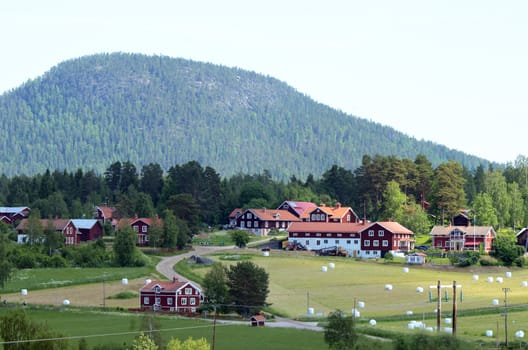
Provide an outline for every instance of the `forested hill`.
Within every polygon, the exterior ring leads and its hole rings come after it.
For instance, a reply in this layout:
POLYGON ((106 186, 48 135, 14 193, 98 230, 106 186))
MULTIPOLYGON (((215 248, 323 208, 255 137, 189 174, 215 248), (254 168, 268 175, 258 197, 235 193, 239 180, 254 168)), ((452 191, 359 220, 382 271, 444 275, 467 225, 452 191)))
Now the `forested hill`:
POLYGON ((224 177, 239 173, 254 174, 267 170, 277 179, 286 179, 293 175, 304 179, 309 173, 318 176, 335 164, 353 170, 360 166, 363 155, 390 155, 414 159, 417 154, 424 154, 434 165, 452 159, 471 169, 488 161, 429 142, 416 140, 388 127, 338 111, 315 101, 279 80, 240 69, 174 58, 133 54, 115 53, 88 56, 63 62, 40 77, 0 96, 0 172, 9 176, 24 174, 29 175, 55 169, 72 171, 79 168, 101 172, 113 162, 129 160, 139 167, 152 162, 158 163, 164 168, 194 160, 205 166, 211 166, 224 177))

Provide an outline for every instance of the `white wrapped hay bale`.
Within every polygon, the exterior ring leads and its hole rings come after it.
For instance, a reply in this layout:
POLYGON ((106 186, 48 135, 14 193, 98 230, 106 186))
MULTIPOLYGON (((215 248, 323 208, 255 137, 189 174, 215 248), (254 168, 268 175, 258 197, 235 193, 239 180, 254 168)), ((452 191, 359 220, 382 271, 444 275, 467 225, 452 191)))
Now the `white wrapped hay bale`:
POLYGON ((386 284, 385 286, 385 290, 391 291, 393 288, 394 287, 390 284, 386 284))

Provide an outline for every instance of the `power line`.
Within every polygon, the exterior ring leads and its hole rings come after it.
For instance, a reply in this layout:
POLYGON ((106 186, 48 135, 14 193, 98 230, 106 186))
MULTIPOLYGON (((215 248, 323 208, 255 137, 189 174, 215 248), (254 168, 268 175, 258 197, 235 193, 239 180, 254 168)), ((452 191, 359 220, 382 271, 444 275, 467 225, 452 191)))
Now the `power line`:
MULTIPOLYGON (((86 338, 91 338, 111 336, 125 335, 129 335, 145 333, 158 332, 163 332, 194 329, 205 328, 209 328, 213 325, 204 325, 202 326, 198 326, 175 328, 170 328, 157 330, 147 331, 133 331, 113 333, 97 334, 78 336, 59 337, 38 339, 31 339, 11 341, 4 341, 0 342, 1 345, 8 344, 31 343, 41 342, 48 341, 71 340, 86 338)), ((221 326, 226 326, 235 325, 235 324, 222 323, 221 326)))

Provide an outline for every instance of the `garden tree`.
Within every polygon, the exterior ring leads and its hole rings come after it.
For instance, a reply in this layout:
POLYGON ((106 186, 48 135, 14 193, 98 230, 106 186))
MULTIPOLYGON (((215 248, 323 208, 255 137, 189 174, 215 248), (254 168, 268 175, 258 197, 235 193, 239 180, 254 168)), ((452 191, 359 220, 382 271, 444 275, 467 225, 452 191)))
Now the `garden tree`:
POLYGON ((425 234, 430 232, 431 226, 429 219, 427 214, 420 204, 410 202, 404 206, 404 212, 403 216, 399 222, 404 226, 416 234, 425 234))
POLYGON ((191 194, 186 193, 182 193, 170 197, 167 202, 167 208, 171 209, 174 213, 176 217, 185 221, 191 231, 191 234, 196 234, 199 232, 200 220, 200 214, 199 207, 194 199, 191 194))
POLYGON ((385 191, 383 193, 383 209, 379 219, 384 220, 390 220, 400 222, 402 221, 404 214, 404 206, 407 200, 406 195, 400 191, 400 185, 396 181, 392 180, 387 183, 385 191))
POLYGON ((142 333, 137 337, 135 338, 132 345, 132 349, 135 350, 157 350, 160 348, 156 344, 153 339, 143 333, 142 333))
POLYGON ((33 245, 40 244, 43 240, 44 229, 42 225, 40 217, 41 217, 39 209, 34 209, 31 213, 27 219, 24 230, 28 237, 27 242, 29 245, 33 245))
POLYGON ((3 288, 5 283, 8 281, 11 275, 13 267, 11 263, 8 258, 8 247, 9 241, 7 237, 8 235, 8 229, 7 225, 0 221, 0 288, 3 288))
POLYGON ((463 176, 465 180, 464 189, 464 191, 466 195, 466 199, 468 203, 472 203, 477 193, 473 174, 467 168, 463 167, 463 176))
POLYGON ((148 237, 149 246, 154 247, 161 247, 163 242, 162 240, 164 233, 164 222, 156 215, 155 215, 150 218, 151 222, 151 224, 149 228, 148 237))
POLYGON ((154 215, 154 207, 151 199, 149 195, 138 191, 134 186, 130 186, 127 192, 123 193, 118 196, 118 202, 116 206, 120 214, 121 215, 127 217, 137 216, 140 217, 150 217, 154 215))
POLYGON ((44 246, 46 249, 49 256, 53 256, 52 255, 54 251, 60 248, 64 245, 64 237, 61 232, 57 231, 53 222, 53 220, 47 220, 47 224, 44 228, 44 246))
POLYGON ((486 173, 485 182, 485 192, 491 196, 497 214, 498 222, 498 227, 500 228, 511 222, 510 210, 511 208, 511 201, 508 195, 507 183, 501 169, 495 169, 497 170, 490 171, 486 173))
POLYGON ((481 191, 475 198, 473 202, 473 209, 472 214, 473 224, 476 226, 491 226, 496 227, 498 223, 498 219, 493 204, 491 196, 487 193, 481 191))
POLYGON ((324 338, 330 349, 339 350, 354 349, 358 338, 358 335, 355 329, 355 321, 352 316, 348 317, 341 310, 337 310, 328 314, 328 323, 325 327, 324 338))
POLYGON ((261 200, 261 203, 265 204, 264 207, 270 207, 273 197, 268 188, 261 183, 254 181, 253 182, 245 183, 240 190, 239 201, 242 207, 247 208, 250 202, 256 200, 261 200))
POLYGON ((56 191, 56 187, 50 172, 47 168, 45 172, 40 179, 39 190, 39 198, 45 198, 49 197, 52 193, 56 191))
POLYGON ((37 323, 29 319, 27 315, 23 309, 13 309, 7 311, 0 319, 0 336, 4 342, 3 347, 6 350, 14 349, 33 350, 65 350, 69 349, 67 340, 63 339, 62 335, 51 331, 46 324, 37 323), (39 339, 44 339, 41 341, 34 341, 39 339), (10 344, 8 342, 15 342, 10 344))
MULTIPOLYGON (((90 197, 90 196, 95 194, 100 196, 103 192, 103 183, 100 177, 98 177, 92 169, 83 175, 79 180, 79 195, 82 202, 86 203, 90 197)), ((94 203, 98 203, 101 201, 91 201, 94 203)))
POLYGON ((227 271, 227 285, 229 293, 229 299, 239 313, 246 315, 251 312, 256 312, 258 309, 267 305, 266 300, 269 291, 268 287, 269 283, 269 275, 263 268, 258 266, 250 261, 241 261, 235 265, 231 265, 227 271))
POLYGON ((176 246, 178 249, 182 249, 191 241, 192 237, 192 233, 187 223, 187 222, 184 221, 178 218, 176 218, 176 226, 178 230, 176 237, 176 246))
POLYGON ((508 195, 511 200, 510 211, 511 224, 515 232, 517 227, 522 227, 524 220, 524 207, 525 209, 524 203, 521 192, 519 186, 516 182, 512 182, 507 184, 507 189, 508 195))
POLYGON ((135 266, 137 262, 137 255, 138 255, 136 246, 137 236, 136 232, 126 223, 119 229, 116 235, 113 245, 113 249, 115 261, 118 266, 135 266))
POLYGON ((496 238, 493 240, 493 244, 492 251, 491 255, 503 262, 504 266, 511 266, 515 261, 523 256, 524 252, 524 247, 517 245, 514 235, 502 234, 498 234, 496 238))
POLYGON ((237 247, 241 248, 245 247, 250 240, 250 237, 247 231, 241 230, 234 230, 229 233, 231 238, 234 242, 237 247))
POLYGON ((161 167, 158 163, 149 163, 148 165, 144 165, 141 170, 140 190, 145 193, 149 194, 155 207, 158 203, 163 189, 164 180, 163 179, 163 171, 161 167))
POLYGON ((207 166, 204 170, 202 176, 202 184, 201 195, 198 202, 200 206, 202 221, 211 224, 220 222, 221 218, 219 215, 219 210, 222 196, 221 189, 221 182, 219 174, 215 170, 214 168, 207 166))
POLYGON ((117 196, 120 192, 121 172, 122 167, 121 162, 117 161, 109 166, 106 170, 104 174, 104 180, 106 185, 109 189, 111 194, 111 201, 115 203, 117 196))
POLYGON ((122 164, 121 173, 121 177, 119 187, 121 193, 125 193, 132 186, 138 190, 139 184, 139 179, 136 167, 134 164, 129 161, 127 161, 122 164))
POLYGON ((179 229, 177 225, 176 217, 171 210, 165 210, 163 214, 163 223, 161 239, 161 247, 170 249, 175 248, 177 244, 177 240, 179 232, 179 229))
POLYGON ((337 200, 338 202, 345 203, 352 203, 356 195, 356 183, 354 175, 351 171, 335 165, 333 165, 331 169, 323 173, 320 183, 320 188, 326 193, 337 200))
POLYGON ((214 265, 206 274, 203 281, 202 285, 204 289, 204 293, 207 297, 207 304, 220 304, 219 307, 223 309, 228 302, 227 272, 225 267, 219 263, 214 265))
POLYGON ((205 338, 201 338, 195 340, 191 337, 186 339, 186 340, 182 342, 177 338, 171 338, 167 346, 167 350, 209 350, 212 348, 205 338))
POLYGON ((437 211, 437 215, 441 215, 443 220, 446 218, 451 218, 459 213, 460 209, 465 208, 466 200, 463 187, 464 185, 464 179, 462 175, 463 171, 462 166, 457 162, 451 160, 446 163, 441 164, 434 170, 434 180, 432 184, 432 197, 433 205, 437 211))

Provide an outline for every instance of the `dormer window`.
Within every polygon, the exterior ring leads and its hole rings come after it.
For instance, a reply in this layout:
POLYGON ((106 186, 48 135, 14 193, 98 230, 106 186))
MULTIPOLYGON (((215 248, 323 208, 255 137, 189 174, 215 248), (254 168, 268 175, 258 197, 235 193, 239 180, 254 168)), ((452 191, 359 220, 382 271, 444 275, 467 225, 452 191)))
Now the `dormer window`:
POLYGON ((157 285, 154 287, 155 294, 156 293, 160 293, 161 291, 161 287, 157 285))

